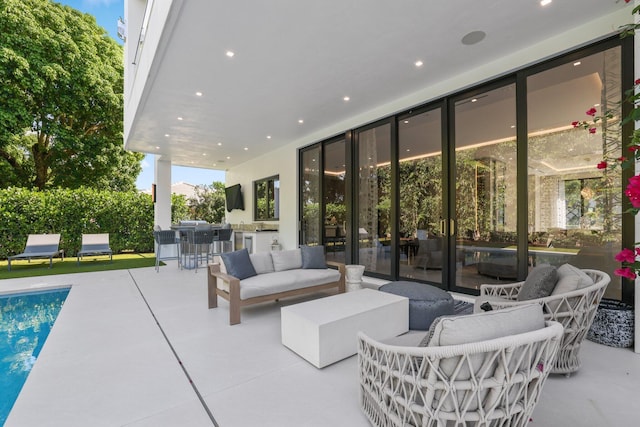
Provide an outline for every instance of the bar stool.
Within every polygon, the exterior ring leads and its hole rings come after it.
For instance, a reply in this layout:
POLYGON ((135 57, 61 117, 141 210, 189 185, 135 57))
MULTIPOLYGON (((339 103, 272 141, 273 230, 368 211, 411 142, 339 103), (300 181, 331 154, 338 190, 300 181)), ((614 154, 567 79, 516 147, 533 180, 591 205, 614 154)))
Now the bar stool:
POLYGON ((233 230, 229 228, 227 229, 224 228, 217 230, 217 239, 214 239, 213 244, 213 256, 218 255, 222 253, 230 251, 232 248, 232 243, 231 239, 233 230))
POLYGON ((157 225, 153 233, 154 235, 154 239, 157 245, 156 262, 155 267, 157 272, 159 272, 159 264, 160 260, 177 259, 179 267, 181 267, 181 256, 180 239, 176 236, 176 232, 172 230, 162 230, 157 225), (162 246, 175 245, 177 252, 177 256, 173 256, 173 255, 163 258, 161 254, 162 246))

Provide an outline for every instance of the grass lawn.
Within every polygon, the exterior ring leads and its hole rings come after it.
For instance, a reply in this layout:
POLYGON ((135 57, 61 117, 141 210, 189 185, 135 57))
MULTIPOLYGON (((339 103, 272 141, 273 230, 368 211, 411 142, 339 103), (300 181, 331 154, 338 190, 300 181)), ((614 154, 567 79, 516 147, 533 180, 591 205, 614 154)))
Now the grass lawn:
MULTIPOLYGON (((65 257, 64 262, 59 258, 53 258, 53 267, 49 269, 49 259, 37 259, 29 261, 25 260, 18 260, 12 261, 12 270, 8 271, 7 260, 0 261, 0 279, 31 277, 51 275, 112 270, 127 269, 155 266, 155 254, 151 253, 137 254, 130 253, 113 255, 113 262, 110 262, 108 256, 88 256, 83 258, 78 266, 76 257, 65 257)), ((165 265, 161 261, 160 265, 165 265)))

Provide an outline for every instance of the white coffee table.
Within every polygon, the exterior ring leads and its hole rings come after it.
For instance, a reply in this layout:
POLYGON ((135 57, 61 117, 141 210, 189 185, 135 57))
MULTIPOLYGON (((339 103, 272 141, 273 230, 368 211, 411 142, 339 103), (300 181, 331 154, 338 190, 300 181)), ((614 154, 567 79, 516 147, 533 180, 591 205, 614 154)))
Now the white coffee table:
POLYGON ((357 353, 357 332, 362 331, 374 339, 384 339, 396 336, 408 331, 409 323, 409 299, 404 297, 369 289, 364 289, 336 295, 281 308, 281 323, 282 343, 315 366, 321 368, 357 353))

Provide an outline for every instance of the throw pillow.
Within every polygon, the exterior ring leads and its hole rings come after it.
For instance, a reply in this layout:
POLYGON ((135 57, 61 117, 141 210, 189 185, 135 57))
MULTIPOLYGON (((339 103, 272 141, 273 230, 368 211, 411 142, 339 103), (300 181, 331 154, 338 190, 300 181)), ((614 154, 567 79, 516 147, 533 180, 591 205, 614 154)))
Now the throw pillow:
POLYGON ((442 346, 464 344, 489 340, 511 335, 516 335, 540 329, 546 326, 542 311, 542 306, 538 304, 527 304, 511 308, 461 316, 444 316, 437 319, 430 328, 428 346, 442 346))
POLYGON ((271 251, 273 262, 275 272, 296 269, 302 268, 302 258, 300 249, 293 249, 295 250, 277 251, 271 251))
POLYGON ((570 264, 564 264, 558 268, 557 272, 558 274, 558 281, 551 295, 557 295, 569 292, 592 285, 594 283, 590 276, 589 276, 580 269, 570 264))
POLYGON ((257 274, 261 274, 275 272, 274 268, 271 254, 268 252, 260 252, 258 253, 250 254, 250 259, 253 266, 257 274))
POLYGON ((325 259, 324 246, 322 245, 318 245, 316 246, 301 246, 302 266, 303 269, 326 269, 327 267, 325 259))
POLYGON ((555 266, 547 265, 542 265, 534 268, 530 271, 517 297, 518 301, 530 300, 550 296, 557 282, 557 270, 555 266))
POLYGON ((248 250, 246 248, 241 250, 232 252, 223 253, 220 255, 225 265, 228 274, 241 280, 257 275, 249 256, 248 250))

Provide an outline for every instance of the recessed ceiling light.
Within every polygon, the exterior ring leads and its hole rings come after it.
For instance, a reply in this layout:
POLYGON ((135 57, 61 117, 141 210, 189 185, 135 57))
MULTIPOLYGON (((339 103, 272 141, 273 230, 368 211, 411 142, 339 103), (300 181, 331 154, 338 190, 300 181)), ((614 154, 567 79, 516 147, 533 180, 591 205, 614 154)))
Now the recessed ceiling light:
POLYGON ((343 96, 343 100, 346 102, 350 100, 350 97, 349 96, 345 96, 344 98, 343 96))
POLYGON ((486 37, 486 33, 482 31, 472 31, 465 35, 461 40, 462 44, 467 45, 473 45, 478 43, 482 41, 486 37))
POLYGON ((516 127, 515 125, 511 125, 510 128, 512 129, 516 127))
POLYGON ((232 158, 229 156, 227 156, 226 159, 229 160, 232 158))
POLYGON ((573 66, 577 66, 581 65, 581 61, 577 61, 573 63, 573 66))
POLYGON ((406 149, 406 152, 410 152, 410 149, 406 149))
POLYGON ((222 146, 222 143, 220 142, 217 143, 218 146, 222 146))
POLYGON ((244 150, 247 151, 250 149, 248 147, 244 147, 244 150))
POLYGON ((304 122, 304 120, 303 119, 299 119, 298 122, 299 124, 303 124, 304 122))
POLYGON ((473 103, 473 102, 477 102, 477 100, 478 99, 474 98, 470 101, 473 103))
POLYGON ((545 6, 551 3, 553 1, 551 0, 541 0, 540 3, 543 6, 545 6))
POLYGON ((271 139, 271 136, 269 135, 265 138, 270 139, 271 139))
POLYGON ((409 122, 409 120, 404 120, 404 124, 408 124, 409 122))
POLYGON ((158 150, 161 148, 158 146, 156 146, 155 149, 158 150))
POLYGON ((177 120, 182 121, 183 119, 183 117, 177 117, 177 120))
POLYGON ((168 134, 163 135, 166 137, 169 137, 171 135, 167 133, 168 134))
POLYGON ((229 50, 230 51, 226 51, 226 56, 230 58, 232 58, 235 54, 234 52, 229 50))
POLYGON ((204 156, 208 155, 206 153, 202 153, 203 157, 204 156))
POLYGON ((598 103, 594 104, 594 107, 599 107, 600 105, 601 104, 598 103))
POLYGON ((203 95, 202 92, 196 92, 195 95, 199 97, 201 97, 203 95))
POLYGON ((423 61, 419 60, 414 63, 414 64, 416 67, 420 67, 423 66, 423 61))

